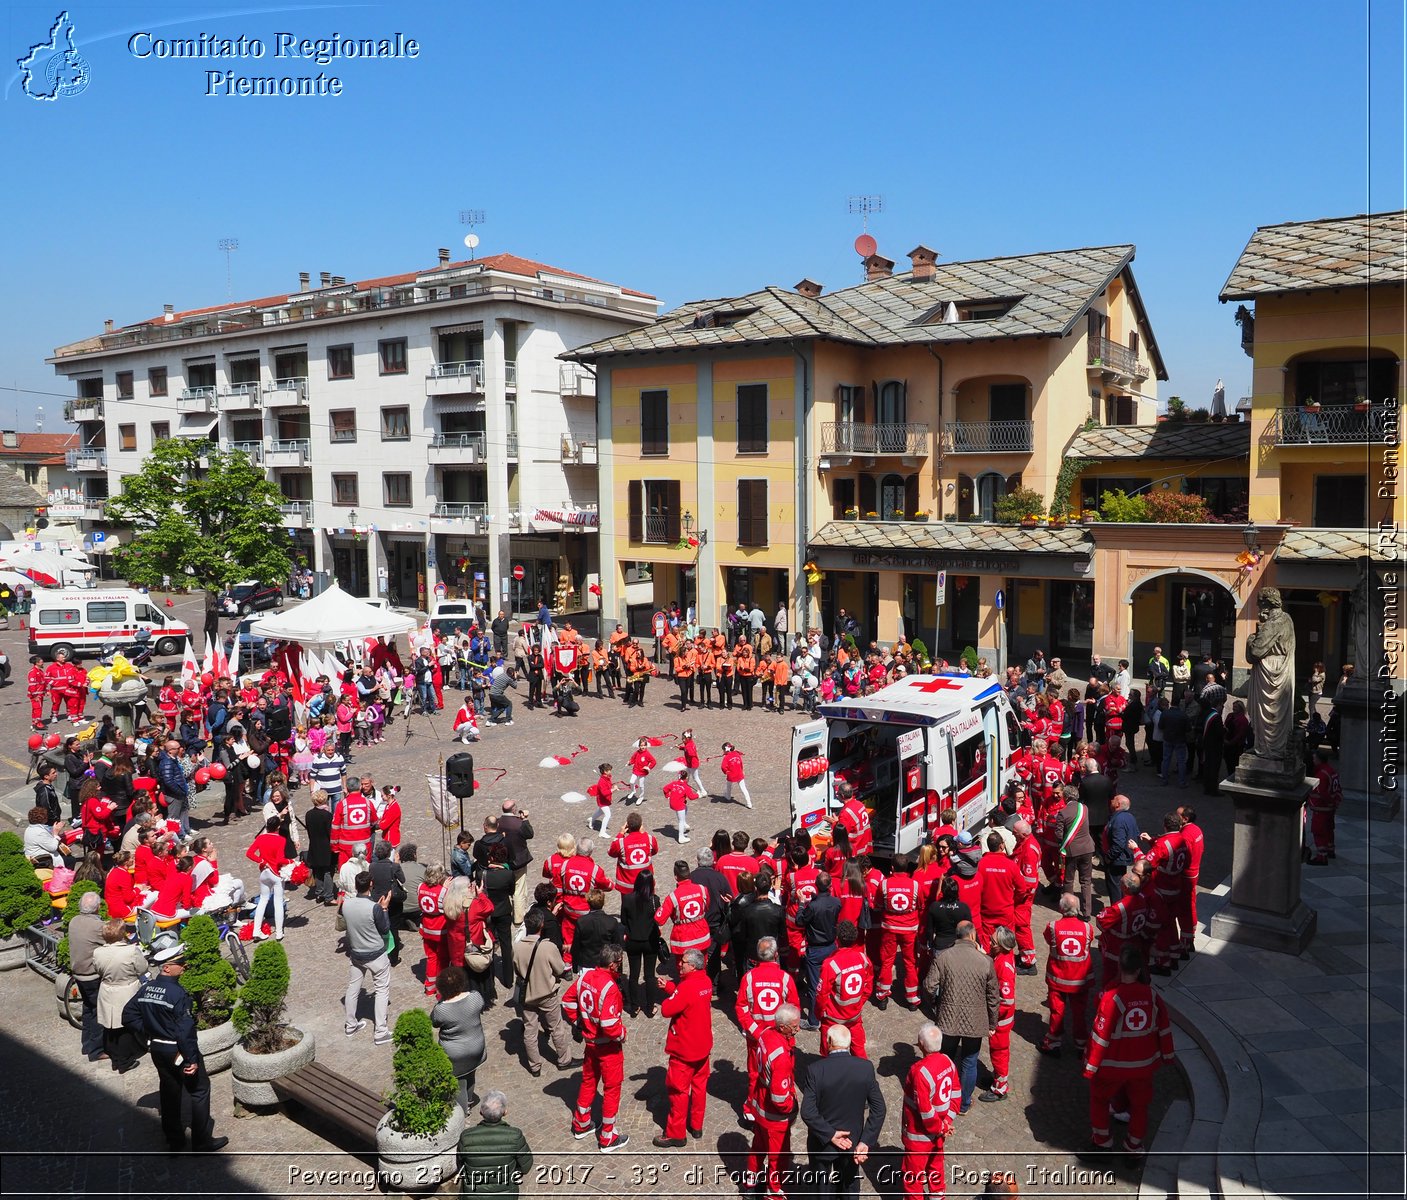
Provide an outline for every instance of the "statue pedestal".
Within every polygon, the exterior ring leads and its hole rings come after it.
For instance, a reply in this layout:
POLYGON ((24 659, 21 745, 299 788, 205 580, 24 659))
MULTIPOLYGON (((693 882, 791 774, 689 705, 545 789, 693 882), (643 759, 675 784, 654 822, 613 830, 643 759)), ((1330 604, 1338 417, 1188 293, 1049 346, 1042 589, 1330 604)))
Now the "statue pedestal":
POLYGON ((1402 790, 1407 783, 1404 777, 1402 708, 1400 697, 1386 695, 1391 684, 1378 681, 1356 680, 1337 692, 1334 702, 1340 717, 1340 748, 1337 764, 1345 799, 1363 804, 1371 818, 1392 819, 1400 811, 1402 790))
POLYGON ((1229 902, 1210 920, 1210 937, 1299 955, 1314 935, 1318 916, 1300 898, 1304 802, 1315 783, 1296 770, 1287 771, 1285 763, 1266 760, 1253 755, 1244 757, 1233 778, 1221 783, 1221 792, 1235 804, 1232 880, 1229 902))

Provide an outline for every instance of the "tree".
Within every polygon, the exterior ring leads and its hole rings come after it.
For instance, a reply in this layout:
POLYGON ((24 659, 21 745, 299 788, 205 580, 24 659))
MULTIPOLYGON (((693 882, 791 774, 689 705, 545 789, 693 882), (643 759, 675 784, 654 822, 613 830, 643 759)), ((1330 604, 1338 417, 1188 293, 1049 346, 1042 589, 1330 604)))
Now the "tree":
POLYGON ((178 583, 189 578, 212 590, 250 579, 272 584, 286 576, 290 564, 280 509, 283 496, 246 454, 187 439, 169 438, 158 442, 138 473, 123 478, 122 494, 106 502, 108 518, 131 526, 133 537, 112 551, 113 564, 122 576, 137 586, 160 586, 165 576, 178 583))

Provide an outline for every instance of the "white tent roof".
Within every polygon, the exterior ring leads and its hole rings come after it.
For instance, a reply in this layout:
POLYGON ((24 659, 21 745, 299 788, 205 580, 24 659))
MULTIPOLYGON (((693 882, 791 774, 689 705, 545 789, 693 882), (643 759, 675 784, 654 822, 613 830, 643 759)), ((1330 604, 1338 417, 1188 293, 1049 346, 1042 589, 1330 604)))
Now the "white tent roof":
MULTIPOLYGON (((61 586, 67 583, 82 582, 85 576, 97 570, 86 557, 80 554, 61 554, 56 551, 47 549, 40 550, 22 546, 0 551, 0 568, 9 571, 21 572, 32 571, 51 578, 61 586)), ((27 582, 32 586, 33 580, 27 582)))
POLYGON ((314 645, 329 645, 358 638, 400 635, 417 627, 414 618, 372 607, 333 585, 316 597, 299 606, 254 622, 249 629, 252 634, 268 638, 314 645))

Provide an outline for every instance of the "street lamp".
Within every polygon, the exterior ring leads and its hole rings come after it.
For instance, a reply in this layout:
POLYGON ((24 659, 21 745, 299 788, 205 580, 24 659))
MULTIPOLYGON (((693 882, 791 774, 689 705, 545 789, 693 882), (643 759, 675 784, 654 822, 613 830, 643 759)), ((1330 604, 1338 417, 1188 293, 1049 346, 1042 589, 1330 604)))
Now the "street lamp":
POLYGON ((348 514, 348 521, 350 526, 355 527, 358 521, 358 514, 355 510, 351 510, 348 514))
POLYGON ((1247 524, 1243 530, 1242 536, 1247 549, 1254 553, 1259 551, 1258 541, 1259 531, 1253 521, 1247 524))

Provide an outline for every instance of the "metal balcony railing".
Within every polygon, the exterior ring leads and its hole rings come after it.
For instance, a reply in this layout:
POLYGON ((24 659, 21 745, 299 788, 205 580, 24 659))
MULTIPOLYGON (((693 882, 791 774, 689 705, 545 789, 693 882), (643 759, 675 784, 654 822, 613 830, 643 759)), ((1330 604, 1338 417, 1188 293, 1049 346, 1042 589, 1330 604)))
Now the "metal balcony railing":
POLYGON ((599 463, 598 444, 593 441, 574 442, 569 438, 563 438, 561 448, 561 460, 564 465, 586 465, 595 466, 599 463))
POLYGON ((65 456, 66 467, 71 470, 94 470, 107 469, 107 454, 105 448, 79 448, 66 451, 65 456))
POLYGON ((506 458, 509 460, 516 460, 519 456, 519 440, 517 432, 508 432, 506 435, 506 458))
POLYGON ((1396 412, 1395 406, 1390 410, 1384 406, 1326 405, 1315 411, 1302 407, 1286 407, 1274 410, 1266 426, 1267 437, 1273 444, 1284 445, 1333 444, 1372 444, 1386 442, 1390 434, 1395 434, 1395 423, 1389 420, 1389 411, 1396 412))
POLYGON ((432 450, 445 452, 434 457, 441 458, 462 456, 467 461, 482 463, 486 461, 486 434, 480 433, 447 434, 440 433, 432 436, 430 445, 432 450))
POLYGON ((821 453, 917 456, 927 456, 930 427, 925 423, 878 423, 824 422, 822 426, 821 453))
POLYGON ((505 385, 508 390, 516 391, 517 385, 516 362, 505 362, 504 366, 505 378, 505 385))
POLYGON ((488 510, 487 502, 441 502, 436 504, 432 516, 443 519, 467 521, 487 520, 488 510))
POLYGON ((956 421, 945 424, 945 452, 955 454, 978 453, 1030 453, 1033 447, 1033 422, 1022 420, 999 421, 956 421))
POLYGON ((307 377, 287 377, 264 382, 263 389, 269 404, 297 404, 306 403, 307 377))
POLYGON ((1103 337, 1091 336, 1088 340, 1088 365, 1133 379, 1145 379, 1148 374, 1148 367, 1140 363, 1137 354, 1126 347, 1103 337))
POLYGON ((596 393, 596 380, 594 375, 579 364, 565 363, 559 367, 559 391, 564 396, 577 396, 594 397, 596 393))
POLYGON ((245 454, 256 464, 262 464, 264 451, 263 443, 259 441, 234 441, 228 444, 231 450, 245 454))
POLYGON ((209 413, 216 401, 216 388, 212 386, 202 386, 184 389, 178 394, 175 410, 179 413, 209 413))
POLYGON ((644 514, 643 521, 643 542, 648 543, 656 543, 661 544, 669 542, 669 518, 662 514, 644 514))
POLYGON ((285 501, 280 507, 280 511, 284 516, 292 518, 300 518, 304 520, 311 520, 312 512, 312 502, 307 500, 285 501))
POLYGON ((310 439, 274 439, 269 442, 265 451, 267 460, 277 458, 281 460, 275 464, 280 466, 299 465, 307 461, 310 455, 310 439), (289 459, 298 460, 294 462, 283 461, 289 459))
POLYGON ((445 380, 458 381, 466 390, 483 391, 484 365, 482 359, 432 364, 427 376, 431 380, 445 380))

